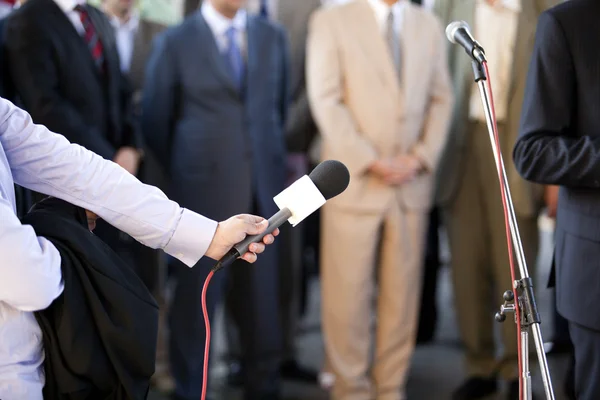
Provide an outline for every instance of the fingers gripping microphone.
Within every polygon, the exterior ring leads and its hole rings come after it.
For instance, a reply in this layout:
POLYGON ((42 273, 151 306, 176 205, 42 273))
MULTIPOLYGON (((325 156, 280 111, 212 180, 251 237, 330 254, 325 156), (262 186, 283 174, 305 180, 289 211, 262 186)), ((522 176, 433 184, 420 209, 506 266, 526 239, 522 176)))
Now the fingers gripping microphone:
POLYGON ((328 160, 321 163, 307 176, 302 177, 276 196, 274 200, 280 210, 268 220, 268 227, 261 235, 249 235, 242 241, 233 247, 217 264, 212 271, 216 271, 229 265, 248 251, 250 244, 260 242, 263 238, 288 221, 295 226, 323 205, 328 200, 340 194, 348 187, 350 179, 349 171, 343 163, 333 160, 328 160))
POLYGON ((449 41, 454 44, 458 44, 463 47, 469 56, 474 60, 480 63, 482 63, 486 61, 484 50, 478 42, 471 36, 469 25, 463 21, 454 21, 447 26, 446 31, 446 35, 449 41))

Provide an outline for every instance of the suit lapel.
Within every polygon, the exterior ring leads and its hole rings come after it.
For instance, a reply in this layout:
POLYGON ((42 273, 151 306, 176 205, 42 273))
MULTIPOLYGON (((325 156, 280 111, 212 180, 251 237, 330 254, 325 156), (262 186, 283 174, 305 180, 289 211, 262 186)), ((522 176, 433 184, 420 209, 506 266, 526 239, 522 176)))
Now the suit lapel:
POLYGON ((387 47, 385 40, 377 23, 376 17, 370 5, 364 0, 357 0, 353 5, 345 7, 348 13, 347 21, 357 21, 353 30, 348 30, 353 32, 353 37, 348 39, 356 42, 362 49, 365 54, 365 58, 373 67, 377 76, 389 91, 395 101, 400 102, 401 100, 400 81, 397 74, 392 57, 387 47))
POLYGON ((91 53, 87 45, 71 21, 53 0, 41 0, 45 5, 48 11, 47 16, 44 20, 49 25, 53 31, 58 31, 58 36, 63 40, 71 40, 78 45, 77 46, 82 54, 82 56, 89 60, 89 62, 93 67, 94 71, 98 72, 93 60, 91 53))
POLYGON ((401 64, 402 80, 401 85, 402 93, 401 100, 408 98, 413 91, 414 84, 418 83, 421 78, 420 68, 421 64, 419 58, 423 55, 423 51, 419 44, 419 30, 418 17, 415 12, 415 7, 412 3, 408 2, 404 6, 404 13, 402 18, 402 22, 400 34, 401 48, 401 54, 402 66, 401 64))
POLYGON ((258 20, 259 17, 249 16, 247 26, 247 60, 246 79, 248 91, 251 91, 250 86, 255 82, 260 81, 260 60, 268 60, 265 54, 265 50, 269 47, 264 45, 269 39, 266 34, 266 30, 262 29, 261 23, 258 20))
POLYGON ((199 31, 200 37, 205 38, 203 42, 210 67, 213 71, 214 75, 230 90, 237 95, 239 95, 239 91, 236 87, 232 77, 229 71, 229 67, 226 63, 218 47, 216 40, 212 31, 203 17, 200 11, 197 11, 195 17, 197 22, 196 25, 199 31))

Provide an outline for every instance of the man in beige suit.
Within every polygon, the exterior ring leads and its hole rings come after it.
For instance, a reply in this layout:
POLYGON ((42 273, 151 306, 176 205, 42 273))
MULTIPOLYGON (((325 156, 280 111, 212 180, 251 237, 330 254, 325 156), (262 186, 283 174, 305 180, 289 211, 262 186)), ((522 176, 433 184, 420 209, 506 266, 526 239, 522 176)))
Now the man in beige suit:
MULTIPOLYGON (((497 376, 508 382, 508 399, 518 399, 517 342, 516 326, 510 318, 502 326, 503 355, 497 360, 494 342, 494 322, 492 308, 502 304, 502 293, 512 288, 508 258, 503 209, 497 173, 479 94, 474 81, 470 59, 460 46, 451 46, 449 59, 455 88, 456 100, 450 138, 440 164, 439 175, 438 201, 442 207, 450 244, 457 315, 463 343, 466 349, 466 364, 467 380, 454 392, 453 400, 479 399, 497 391, 497 376)), ((512 149, 517 138, 526 78, 538 15, 554 0, 437 0, 435 10, 446 24, 454 20, 465 20, 470 26, 474 36, 486 50, 491 77, 503 157, 510 161, 512 149)), ((527 182, 518 175, 512 162, 505 162, 509 182, 529 270, 533 276, 538 247, 537 219, 543 205, 544 188, 527 182)))
POLYGON ((350 169, 351 181, 345 193, 324 206, 322 216, 322 313, 325 344, 328 361, 335 376, 332 398, 348 400, 395 400, 404 398, 405 381, 414 347, 421 283, 422 258, 427 217, 432 202, 435 172, 439 155, 445 143, 452 105, 452 92, 446 61, 443 28, 434 15, 404 0, 357 0, 321 9, 311 18, 307 51, 307 86, 311 107, 323 138, 322 159, 339 159, 350 169), (377 337, 371 337, 373 301, 377 292, 377 337), (369 365, 371 345, 375 339, 376 346, 373 366, 369 365))

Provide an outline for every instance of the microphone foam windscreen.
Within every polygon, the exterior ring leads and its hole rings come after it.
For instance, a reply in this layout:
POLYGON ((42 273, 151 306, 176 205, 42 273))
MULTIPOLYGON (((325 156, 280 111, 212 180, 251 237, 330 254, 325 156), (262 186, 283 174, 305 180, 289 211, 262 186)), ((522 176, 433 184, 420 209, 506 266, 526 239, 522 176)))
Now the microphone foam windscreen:
POLYGON ((446 31, 445 31, 447 38, 451 43, 456 44, 455 34, 457 30, 461 28, 465 28, 468 32, 469 26, 466 22, 462 21, 453 21, 446 27, 446 31))
POLYGON ((346 166, 341 162, 334 160, 326 160, 317 165, 309 175, 310 178, 326 200, 328 200, 342 193, 348 187, 350 180, 350 175, 346 166))

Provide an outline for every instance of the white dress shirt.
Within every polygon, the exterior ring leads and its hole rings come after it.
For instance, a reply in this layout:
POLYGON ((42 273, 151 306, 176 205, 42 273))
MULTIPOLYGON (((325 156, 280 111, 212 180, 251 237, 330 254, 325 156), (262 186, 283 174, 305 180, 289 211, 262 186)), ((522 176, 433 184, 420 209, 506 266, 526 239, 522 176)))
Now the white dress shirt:
POLYGON ((131 65, 135 42, 135 37, 139 27, 139 17, 137 13, 133 13, 127 21, 123 22, 118 18, 114 16, 111 17, 111 23, 115 30, 116 45, 119 54, 121 71, 125 74, 128 74, 130 69, 131 65))
MULTIPOLYGON (((497 120, 502 123, 506 118, 509 105, 508 94, 510 90, 514 48, 516 39, 519 14, 521 10, 520 0, 499 0, 492 6, 485 0, 477 0, 475 9, 474 30, 474 36, 485 50, 489 66, 497 120)), ((473 85, 470 101, 470 116, 472 120, 484 122, 485 116, 481 101, 480 95, 477 85, 473 85)))
POLYGON ((236 28, 236 37, 237 43, 241 51, 245 56, 246 50, 246 29, 247 15, 245 9, 239 9, 233 19, 229 19, 221 14, 215 9, 210 0, 203 0, 201 7, 201 14, 209 26, 215 38, 219 50, 223 53, 227 51, 228 47, 228 40, 226 34, 227 30, 232 26, 236 28))
POLYGON ((63 292, 60 253, 47 239, 37 236, 30 226, 22 225, 16 215, 14 183, 35 191, 53 196, 92 211, 111 224, 152 248, 161 248, 191 267, 204 255, 211 242, 217 227, 216 222, 182 208, 157 189, 143 184, 116 164, 106 160, 78 145, 70 144, 63 136, 52 133, 44 127, 33 123, 29 115, 6 100, 0 98, 0 400, 42 400, 42 389, 44 384, 42 334, 32 312, 45 308, 63 292))
POLYGON ((74 10, 77 5, 83 5, 87 2, 84 0, 54 0, 59 7, 65 14, 72 23, 79 34, 82 35, 84 34, 84 28, 80 18, 80 14, 74 10))
POLYGON ((388 16, 390 11, 393 13, 394 17, 395 26, 394 27, 395 31, 398 36, 400 35, 404 12, 405 0, 400 0, 395 3, 391 6, 387 4, 382 0, 368 0, 368 2, 371 6, 375 14, 376 19, 379 26, 383 35, 387 34, 386 33, 386 25, 388 16))

